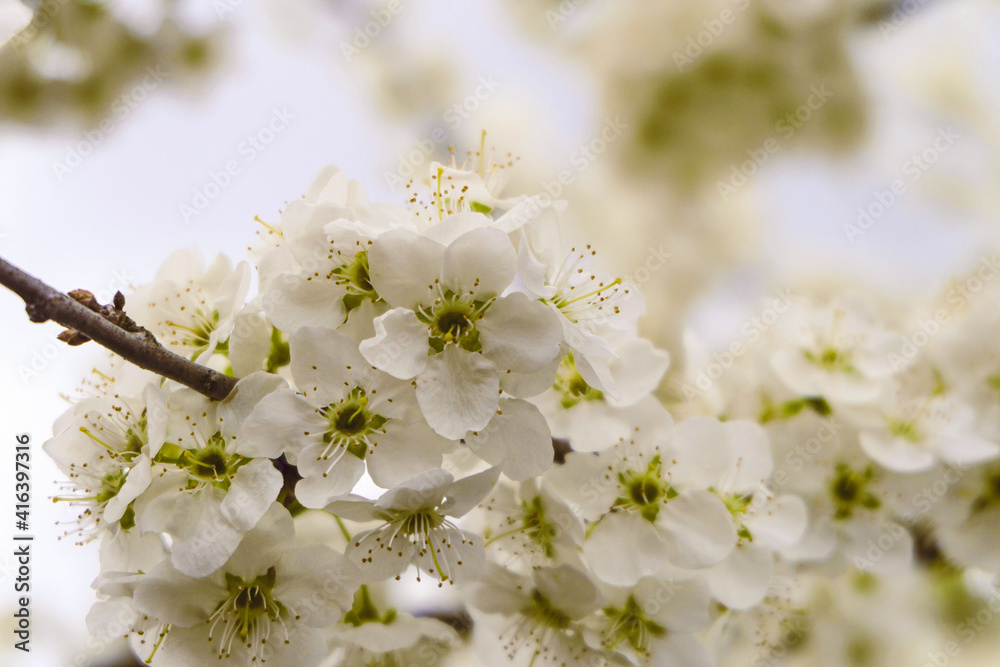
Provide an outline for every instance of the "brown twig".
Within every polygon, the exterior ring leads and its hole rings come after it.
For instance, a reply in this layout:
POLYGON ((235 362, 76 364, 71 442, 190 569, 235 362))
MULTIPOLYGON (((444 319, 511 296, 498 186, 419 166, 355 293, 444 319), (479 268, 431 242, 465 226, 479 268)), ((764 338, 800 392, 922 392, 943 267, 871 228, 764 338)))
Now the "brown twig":
POLYGON ((109 316, 110 312, 89 308, 73 298, 58 291, 0 258, 0 282, 24 300, 29 319, 37 323, 52 320, 94 341, 136 365, 189 387, 210 398, 220 400, 226 397, 236 384, 236 379, 225 375, 187 359, 164 348, 148 330, 138 327, 123 328, 123 324, 131 322, 124 314, 119 318, 109 316))

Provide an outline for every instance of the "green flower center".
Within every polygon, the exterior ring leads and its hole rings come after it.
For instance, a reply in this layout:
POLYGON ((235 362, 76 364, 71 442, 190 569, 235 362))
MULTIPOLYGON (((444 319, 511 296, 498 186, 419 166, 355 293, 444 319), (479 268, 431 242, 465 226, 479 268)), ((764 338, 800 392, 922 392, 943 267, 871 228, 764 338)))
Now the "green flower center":
POLYGON ((524 511, 523 522, 524 531, 530 540, 541 548, 547 558, 553 558, 555 554, 554 546, 558 532, 556 526, 547 520, 545 511, 541 496, 536 496, 529 502, 523 502, 522 506, 524 511))
POLYGON ((425 536, 445 523, 445 517, 434 509, 426 508, 412 511, 401 512, 395 522, 401 533, 408 536, 419 535, 425 536))
MULTIPOLYGON (((199 354, 208 348, 211 335, 217 328, 220 320, 220 314, 218 310, 213 310, 208 316, 200 309, 196 309, 190 325, 167 320, 166 324, 174 329, 173 334, 178 337, 181 345, 191 348, 193 355, 199 354), (185 332, 180 334, 177 330, 185 332)), ((223 353, 228 352, 228 341, 218 341, 216 351, 223 353)))
POLYGON ((603 401, 604 397, 602 392, 592 387, 586 382, 577 369, 573 355, 569 353, 562 361, 553 388, 560 396, 560 403, 564 409, 569 409, 585 401, 603 401))
POLYGON ((558 630, 565 630, 571 625, 572 619, 562 612, 557 609, 543 594, 536 589, 532 593, 530 605, 522 610, 522 614, 527 618, 544 627, 552 628, 558 630))
POLYGON ((838 463, 835 469, 835 474, 829 486, 830 494, 836 506, 834 518, 839 520, 851 517, 858 508, 875 509, 881 507, 881 501, 867 489, 874 477, 875 472, 872 466, 867 466, 863 471, 855 471, 846 464, 838 463))
POLYGON ((337 284, 345 288, 346 292, 343 301, 348 312, 358 307, 365 300, 376 302, 381 299, 372 285, 369 268, 368 250, 362 250, 357 252, 352 261, 332 270, 327 276, 337 284))
MULTIPOLYGON (((194 487, 201 483, 211 483, 227 489, 233 476, 239 468, 251 459, 227 452, 225 439, 218 431, 208 441, 205 446, 199 449, 193 449, 184 450, 177 459, 177 463, 186 470, 191 480, 190 484, 194 487)), ((160 454, 164 454, 169 450, 165 449, 160 454)))
POLYGON ((900 437, 912 443, 917 443, 921 442, 923 438, 913 421, 897 420, 890 420, 888 423, 888 429, 893 436, 900 437))
POLYGON ((352 609, 345 613, 342 621, 357 628, 367 623, 379 623, 385 625, 391 625, 397 617, 396 609, 390 609, 384 614, 380 614, 370 595, 367 585, 362 585, 354 596, 352 609))
POLYGON ((124 469, 120 469, 115 471, 106 473, 102 479, 102 486, 100 491, 96 494, 95 499, 99 506, 102 506, 118 495, 126 480, 126 473, 124 469))
POLYGON ((213 640, 217 632, 221 631, 219 657, 229 657, 234 640, 242 643, 254 652, 254 660, 259 660, 269 637, 272 622, 290 616, 289 610, 279 601, 273 598, 273 591, 276 584, 276 569, 272 567, 265 573, 248 582, 235 574, 225 573, 228 597, 216 606, 209 619, 209 641, 213 640))
POLYGON ((678 495, 676 491, 663 481, 660 455, 656 454, 645 470, 628 470, 617 473, 620 489, 623 493, 615 500, 615 506, 629 509, 638 510, 647 521, 655 522, 662 504, 678 495))
POLYGON ((807 360, 829 372, 837 372, 852 373, 857 370, 851 365, 849 352, 839 351, 832 347, 828 347, 817 354, 805 349, 803 353, 807 360))
POLYGON ((604 633, 602 642, 605 647, 612 650, 617 646, 624 643, 632 647, 639 656, 649 656, 649 645, 652 638, 664 636, 667 631, 664 627, 651 620, 637 603, 632 595, 629 595, 624 607, 620 609, 612 607, 607 608, 602 611, 608 620, 608 626, 604 633))
POLYGON ((980 511, 1000 501, 1000 467, 994 467, 984 472, 982 490, 973 502, 971 509, 974 513, 980 511))
POLYGON ((417 314, 419 319, 429 326, 429 346, 437 352, 443 351, 446 345, 453 343, 470 352, 476 352, 481 350, 476 322, 483 317, 492 301, 478 301, 467 295, 459 295, 446 290, 444 295, 429 307, 419 306, 417 314))
POLYGON ((743 523, 742 518, 745 515, 753 497, 752 494, 743 495, 732 494, 720 497, 732 516, 737 527, 737 533, 739 537, 748 541, 752 541, 752 535, 743 523))
POLYGON ((145 409, 142 415, 136 423, 128 428, 125 435, 125 446, 122 452, 122 456, 125 461, 130 461, 140 454, 143 446, 148 442, 147 425, 147 419, 145 409))
POLYGON ((369 445, 368 436, 380 430, 389 419, 367 411, 368 400, 366 390, 356 386, 347 396, 338 403, 332 404, 321 410, 321 414, 327 419, 328 425, 323 437, 324 443, 338 447, 346 447, 348 452, 363 460, 367 454, 369 445))

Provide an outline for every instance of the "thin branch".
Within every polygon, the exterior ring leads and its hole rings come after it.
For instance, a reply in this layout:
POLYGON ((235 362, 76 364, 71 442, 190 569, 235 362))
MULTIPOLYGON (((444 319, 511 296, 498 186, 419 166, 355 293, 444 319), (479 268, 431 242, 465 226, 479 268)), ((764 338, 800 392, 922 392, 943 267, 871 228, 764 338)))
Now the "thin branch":
POLYGON ((164 348, 148 330, 138 327, 131 331, 99 312, 58 291, 0 258, 0 283, 23 298, 30 321, 38 323, 52 320, 89 338, 135 365, 185 385, 212 399, 220 400, 226 397, 236 384, 236 379, 225 375, 187 359, 164 348))

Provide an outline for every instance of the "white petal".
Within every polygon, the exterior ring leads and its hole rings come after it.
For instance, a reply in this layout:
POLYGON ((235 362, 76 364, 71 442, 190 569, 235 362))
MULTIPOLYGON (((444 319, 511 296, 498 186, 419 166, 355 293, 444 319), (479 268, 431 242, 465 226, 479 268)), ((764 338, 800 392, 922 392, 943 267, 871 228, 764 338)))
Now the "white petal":
POLYGON ((430 617, 414 617, 404 612, 399 612, 392 624, 368 623, 358 627, 346 626, 338 630, 336 635, 337 641, 364 647, 373 653, 385 653, 414 646, 421 637, 428 637, 449 645, 459 642, 458 634, 448 625, 430 617))
POLYGON ((324 627, 334 624, 351 606, 353 593, 361 576, 356 567, 347 558, 325 545, 317 544, 291 550, 282 557, 277 568, 277 580, 273 596, 297 613, 301 622, 312 627, 324 627))
MULTIPOLYGON (((450 244, 467 232, 474 230, 488 227, 492 225, 492 220, 483 214, 474 212, 462 212, 448 216, 442 221, 433 225, 425 230, 423 235, 445 246, 450 244)), ((457 185, 452 181, 452 186, 457 185)))
POLYGON ((169 411, 165 394, 159 387, 153 384, 148 384, 143 392, 143 396, 146 412, 146 428, 149 447, 148 455, 152 458, 156 456, 165 441, 169 419, 169 411))
POLYGON ((454 442, 442 437, 429 428, 420 417, 409 421, 391 420, 385 426, 386 433, 377 433, 368 437, 374 448, 366 455, 367 470, 372 479, 378 486, 388 489, 407 480, 418 473, 437 468, 441 465, 443 452, 454 448, 454 442))
POLYGON ((888 521, 878 524, 871 520, 859 518, 841 527, 842 535, 842 548, 844 555, 856 568, 882 575, 894 575, 909 568, 913 556, 913 541, 909 531, 898 523, 888 521))
POLYGON ((631 591, 636 602, 649 617, 673 631, 690 632, 697 632, 708 626, 710 622, 709 608, 710 598, 707 585, 700 577, 687 580, 668 580, 652 577, 644 577, 631 591))
POLYGON ((313 509, 323 508, 333 501, 349 494, 363 475, 365 468, 364 462, 346 451, 331 469, 326 460, 317 460, 317 456, 322 453, 324 445, 316 445, 303 451, 298 463, 299 472, 305 477, 297 483, 295 491, 296 497, 303 506, 313 509))
POLYGON ((352 494, 341 499, 332 502, 324 508, 339 517, 348 519, 352 521, 361 522, 375 521, 380 515, 380 512, 374 505, 372 501, 366 498, 352 494))
POLYGON ((4 2, 0 8, 0 46, 3 46, 9 39, 13 37, 31 23, 33 16, 33 10, 19 1, 15 0, 11 2, 4 2))
POLYGON ((484 317, 477 325, 484 355, 495 362, 499 368, 519 373, 527 373, 539 370, 554 360, 560 352, 563 336, 558 317, 550 308, 540 302, 531 300, 522 293, 515 292, 499 300, 489 307, 484 317))
POLYGON ((941 435, 929 438, 929 445, 942 460, 957 466, 971 466, 995 459, 1000 453, 1000 447, 995 443, 970 433, 951 436, 941 435))
POLYGON ((458 440, 468 432, 484 428, 492 418, 499 404, 499 378, 496 365, 478 353, 471 353, 449 344, 443 352, 427 360, 425 369, 417 379, 417 401, 428 424, 438 433, 447 438, 458 440))
POLYGON ((571 618, 582 618, 597 610, 601 606, 602 600, 598 588, 587 574, 569 565, 563 565, 553 568, 543 568, 533 571, 533 577, 537 590, 557 608, 571 618))
POLYGON ((711 417, 693 417, 676 424, 673 433, 673 446, 676 463, 670 468, 676 484, 683 488, 699 487, 704 488, 717 486, 733 469, 738 457, 728 433, 722 422, 711 417))
POLYGON ((283 484, 283 478, 281 474, 268 459, 255 459, 238 470, 221 505, 221 513, 233 525, 244 532, 254 527, 275 500, 283 484))
POLYGON ((312 327, 304 327, 289 335, 289 347, 291 359, 291 372, 298 390, 306 394, 315 406, 324 406, 342 399, 346 391, 362 383, 367 376, 371 375, 371 368, 359 351, 356 343, 341 332, 312 327))
POLYGON ((441 271, 441 281, 444 286, 459 294, 473 294, 477 300, 483 301, 502 294, 513 281, 516 274, 517 260, 515 249, 505 233, 494 229, 477 229, 465 233, 448 246, 443 257, 443 267, 441 271))
POLYGON ((386 544, 389 533, 375 530, 362 533, 356 536, 346 550, 346 555, 356 566, 360 572, 360 581, 367 583, 385 580, 399 575, 407 568, 414 556, 415 548, 411 542, 404 537, 394 540, 390 547, 386 544))
POLYGON ((152 467, 148 457, 143 455, 136 458, 133 467, 129 470, 125 482, 115 496, 107 503, 104 513, 104 520, 113 523, 121 519, 129 504, 145 491, 149 486, 152 479, 152 467))
POLYGON ((667 553, 666 546, 653 525, 636 512, 614 512, 608 514, 598 523, 584 543, 584 555, 596 576, 607 583, 618 586, 632 586, 645 576, 653 574, 660 568, 667 553))
POLYGON ((670 356, 668 352, 656 348, 650 340, 636 337, 621 345, 618 351, 618 357, 608 359, 609 371, 614 383, 614 387, 609 396, 609 402, 623 406, 630 405, 657 389, 670 365, 670 356))
POLYGON ((328 280, 323 276, 299 276, 285 273, 276 277, 265 286, 261 295, 266 313, 274 326, 283 331, 294 331, 303 326, 315 326, 331 328, 339 327, 346 319, 346 308, 343 302, 344 288, 332 280, 328 280))
POLYGON ((555 437, 567 439, 575 452, 598 452, 612 447, 618 442, 629 438, 633 428, 626 418, 602 401, 584 401, 568 410, 561 410, 549 419, 555 437))
POLYGON ((409 511, 437 507, 445 496, 454 479, 450 473, 441 469, 435 469, 418 474, 391 489, 382 495, 375 503, 377 508, 409 511))
POLYGON ((232 332, 229 339, 229 356, 235 377, 243 377, 263 369, 271 350, 271 331, 264 313, 255 308, 248 306, 236 315, 232 332))
POLYGON ((668 632, 665 636, 656 638, 651 641, 651 653, 650 664, 665 665, 672 667, 715 667, 716 664, 706 646, 692 634, 668 632))
POLYGON ((295 535, 294 521, 286 508, 277 502, 271 504, 254 528, 245 534, 239 546, 225 564, 225 571, 249 580, 265 572, 290 548, 295 535))
POLYGON ((741 543, 720 563, 701 572, 706 579, 712 594, 718 601, 731 608, 742 610, 751 608, 764 598, 770 585, 774 570, 773 557, 770 551, 758 548, 748 543, 741 543))
POLYGON ((188 576, 178 571, 167 561, 163 561, 144 577, 137 587, 134 596, 136 608, 148 615, 179 627, 190 627, 205 621, 216 605, 225 598, 225 591, 215 586, 209 581, 188 576))
POLYGON ((455 481, 448 485, 444 490, 445 500, 440 506, 441 512, 454 517, 461 517, 470 511, 484 499, 496 483, 499 477, 499 469, 491 468, 455 481))
POLYGON ((936 459, 933 453, 924 447, 923 443, 914 443, 902 437, 893 436, 887 433, 879 433, 861 432, 858 437, 861 446, 865 453, 878 463, 895 472, 911 473, 929 470, 934 464, 936 459))
POLYGON ((294 463, 302 449, 317 439, 329 423, 316 412, 315 408, 303 398, 290 389, 281 389, 267 396, 259 403, 245 423, 238 441, 238 451, 243 455, 253 457, 277 458, 283 454, 289 454, 289 461, 294 463))
POLYGON ((758 498, 754 497, 747 515, 743 522, 753 537, 755 542, 772 549, 781 549, 791 546, 803 536, 807 527, 807 509, 802 499, 793 495, 782 495, 762 506, 759 511, 752 511, 758 498))
POLYGON ((421 323, 414 312, 403 308, 396 308, 385 313, 374 320, 375 336, 361 342, 359 349, 364 358, 373 366, 399 379, 409 379, 423 372, 428 362, 427 326, 421 323))
POLYGON ((564 355, 562 348, 553 360, 538 370, 528 373, 503 372, 500 377, 501 387, 506 393, 519 398, 532 398, 540 395, 553 386, 556 376, 564 355))
POLYGON ((172 486, 178 482, 175 477, 162 482, 171 486, 167 491, 155 496, 143 509, 139 507, 142 497, 136 503, 137 525, 141 531, 167 532, 173 539, 171 562, 180 572, 195 577, 207 576, 223 565, 238 547, 245 531, 238 529, 223 516, 220 503, 225 494, 221 489, 208 487, 195 493, 180 493, 172 486))
MULTIPOLYGON (((223 435, 227 437, 238 436, 242 426, 257 404, 267 395, 287 386, 286 380, 277 375, 263 371, 259 371, 239 380, 234 388, 224 400, 219 403, 217 413, 223 435)), ((239 450, 239 442, 236 449, 239 450)))
POLYGON ((519 399, 501 399, 497 413, 485 429, 468 433, 464 439, 475 454, 492 465, 499 465, 506 476, 515 481, 521 481, 540 476, 552 466, 554 456, 551 436, 546 419, 535 405, 519 399))
POLYGON ((727 491, 742 493, 750 492, 761 487, 771 475, 773 466, 770 444, 767 434, 758 423, 745 420, 732 420, 724 423, 724 428, 732 445, 732 450, 737 456, 734 473, 727 477, 727 491))
POLYGON ((430 239, 406 230, 393 230, 380 236, 369 249, 369 266, 371 282, 379 296, 393 306, 410 308, 422 303, 430 303, 436 294, 435 285, 441 274, 445 250, 444 246, 430 239))
POLYGON ((667 557, 670 562, 682 568, 699 569, 719 563, 731 552, 737 541, 736 532, 729 511, 718 497, 707 491, 693 491, 683 493, 669 501, 659 512, 657 523, 665 538, 667 557))
POLYGON ((554 465, 544 476, 565 500, 579 508, 586 519, 596 521, 611 507, 618 493, 619 483, 616 474, 608 468, 615 460, 615 450, 607 449, 598 454, 572 452, 567 455, 563 465, 554 465))
POLYGON ((89 611, 86 617, 87 628, 94 638, 102 641, 119 640, 136 622, 141 620, 142 612, 136 610, 132 598, 118 597, 107 600, 96 602, 89 611))

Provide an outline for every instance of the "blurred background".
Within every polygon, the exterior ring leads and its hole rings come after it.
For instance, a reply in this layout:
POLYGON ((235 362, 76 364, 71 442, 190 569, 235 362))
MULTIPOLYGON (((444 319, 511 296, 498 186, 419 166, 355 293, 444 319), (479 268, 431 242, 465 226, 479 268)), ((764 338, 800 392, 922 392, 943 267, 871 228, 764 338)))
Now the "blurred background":
MULTIPOLYGON (((507 193, 540 192, 568 201, 578 237, 599 247, 608 266, 641 286, 648 304, 642 332, 673 353, 675 373, 681 372, 683 331, 690 327, 709 343, 729 340, 762 298, 788 289, 858 290, 907 304, 930 296, 997 246, 1000 205, 1000 4, 987 0, 488 0, 482 1, 366 0, 47 0, 25 3, 34 17, 0 49, 0 255, 60 289, 89 288, 101 302, 152 279, 161 261, 182 246, 241 259, 263 221, 275 221, 286 202, 300 196, 322 165, 335 164, 362 184, 372 200, 403 202, 403 183, 432 161, 478 149, 482 130, 497 155, 512 154, 507 193)), ((0 645, 0 663, 42 665, 130 664, 126 654, 88 638, 85 623, 98 551, 56 539, 70 512, 47 501, 57 490, 58 474, 39 448, 72 394, 103 356, 96 347, 69 348, 55 341, 59 326, 29 324, 19 299, 3 291, 2 438, 28 432, 33 440, 33 652, 28 658, 0 645)), ((920 578, 882 586, 876 596, 858 582, 833 580, 812 598, 830 627, 805 653, 792 651, 768 664, 923 665, 954 636, 964 598, 947 582, 920 578), (891 658, 871 658, 856 629, 896 647, 891 658), (818 647, 834 646, 842 662, 810 662, 818 647)), ((946 664, 994 665, 999 623, 946 664)), ((0 556, 0 607, 11 604, 12 556, 0 556)), ((1 508, 12 513, 12 478, 0 478, 1 508)), ((11 617, 4 612, 0 626, 8 637, 11 617)))

